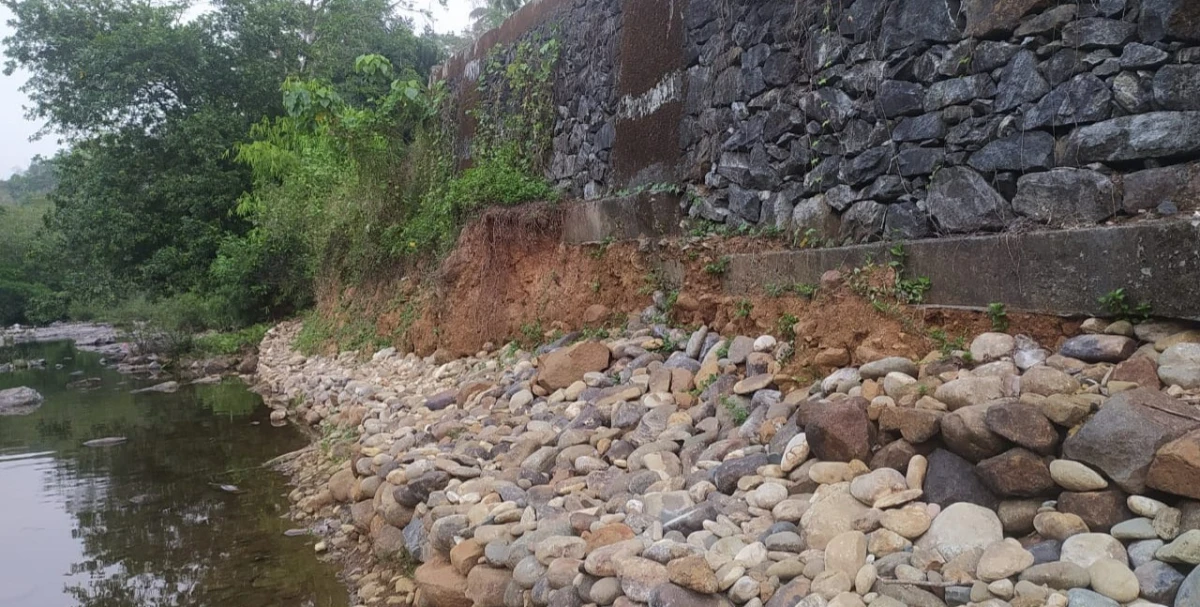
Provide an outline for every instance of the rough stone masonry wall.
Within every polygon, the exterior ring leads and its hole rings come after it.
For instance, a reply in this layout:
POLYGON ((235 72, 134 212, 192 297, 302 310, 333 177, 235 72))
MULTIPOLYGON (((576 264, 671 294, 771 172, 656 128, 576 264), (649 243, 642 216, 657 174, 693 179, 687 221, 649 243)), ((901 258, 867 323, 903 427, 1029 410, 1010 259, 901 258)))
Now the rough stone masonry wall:
MULTIPOLYGON (((548 175, 571 195, 595 198, 620 189, 652 182, 684 183, 692 188, 690 213, 715 221, 795 229, 826 245, 869 240, 1097 224, 1124 215, 1170 216, 1195 209, 1200 193, 1200 49, 1200 3, 1192 0, 797 0, 543 0, 526 8, 470 52, 449 62, 438 76, 451 82, 467 106, 479 63, 493 47, 550 31, 565 44, 556 79, 557 124, 548 175)), ((460 128, 460 150, 466 150, 472 127, 466 120, 460 128)))

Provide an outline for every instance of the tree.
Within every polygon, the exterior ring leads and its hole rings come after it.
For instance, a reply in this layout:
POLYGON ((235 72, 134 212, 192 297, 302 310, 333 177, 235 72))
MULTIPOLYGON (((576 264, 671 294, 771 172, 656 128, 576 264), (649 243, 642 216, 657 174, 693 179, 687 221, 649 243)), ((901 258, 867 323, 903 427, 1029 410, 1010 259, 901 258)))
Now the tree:
MULTIPOLYGON (((437 43, 416 36, 387 0, 215 0, 208 11, 192 19, 184 18, 194 2, 181 0, 0 0, 13 14, 14 34, 4 39, 7 74, 21 67, 32 74, 23 89, 31 100, 30 116, 45 121, 49 130, 62 133, 73 146, 59 163, 60 186, 50 195, 55 206, 48 223, 63 243, 64 287, 83 300, 114 299, 138 293, 164 297, 210 288, 221 243, 246 236, 252 225, 235 212, 239 198, 254 187, 249 168, 233 159, 237 144, 248 139, 250 126, 283 114, 279 88, 292 75, 328 80, 347 99, 372 95, 371 84, 352 72, 354 56, 378 52, 409 75, 422 78, 441 55, 437 43)), ((247 284, 225 289, 229 292, 258 286, 247 284)), ((224 277, 253 275, 224 271, 224 277)))

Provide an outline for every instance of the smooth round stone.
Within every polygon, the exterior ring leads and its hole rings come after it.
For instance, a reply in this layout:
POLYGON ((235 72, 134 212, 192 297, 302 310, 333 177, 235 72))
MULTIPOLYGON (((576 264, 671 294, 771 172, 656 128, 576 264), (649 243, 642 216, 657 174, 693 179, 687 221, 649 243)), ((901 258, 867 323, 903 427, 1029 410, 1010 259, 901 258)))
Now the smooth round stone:
POLYGON ((1052 462, 1049 467, 1051 478, 1062 487, 1070 491, 1081 492, 1101 490, 1106 488, 1108 484, 1100 474, 1083 464, 1072 460, 1059 459, 1052 462))
POLYGON ((1148 497, 1137 495, 1132 495, 1127 498, 1127 505, 1132 512, 1140 516, 1152 519, 1163 509, 1167 507, 1165 503, 1148 497))
POLYGON ((804 550, 804 542, 801 536, 794 532, 786 531, 769 535, 764 541, 764 543, 768 551, 777 551, 799 553, 804 550))
POLYGON ((1087 524, 1077 515, 1073 513, 1052 512, 1041 512, 1034 517, 1034 526, 1040 535, 1046 538, 1063 541, 1072 536, 1089 532, 1087 524))
POLYGON ((1018 574, 1034 564, 1034 555, 1023 548, 1019 541, 1012 538, 1008 538, 985 548, 978 562, 977 569, 978 578, 985 582, 992 582, 1010 577, 1018 574))
POLYGON ((1146 518, 1135 518, 1116 524, 1111 528, 1110 533, 1113 537, 1122 540, 1139 540, 1156 539, 1158 535, 1151 520, 1146 518))
POLYGON ((779 503, 788 497, 788 491, 786 487, 774 482, 767 482, 755 489, 752 495, 753 503, 760 508, 768 510, 773 508, 779 503))
POLYGON ((909 540, 917 539, 928 530, 933 520, 924 506, 920 505, 910 505, 903 508, 883 511, 880 522, 883 528, 892 531, 909 540))
POLYGON ((1096 592, 1090 590, 1079 588, 1075 588, 1068 591, 1068 602, 1071 607, 1119 607, 1119 603, 1110 598, 1096 592))
POLYGON ((1151 539, 1131 543, 1128 547, 1127 551, 1131 564, 1135 569, 1155 559, 1155 552, 1166 543, 1160 539, 1151 539))
POLYGON ((1100 558, 1088 568, 1092 587, 1095 591, 1121 603, 1126 603, 1134 600, 1139 596, 1140 588, 1139 582, 1134 573, 1125 564, 1112 559, 1100 558))
POLYGON ((1120 541, 1108 534, 1094 533, 1086 533, 1072 536, 1063 542, 1060 560, 1073 563, 1087 569, 1098 560, 1105 558, 1109 558, 1124 564, 1128 563, 1127 553, 1120 541))

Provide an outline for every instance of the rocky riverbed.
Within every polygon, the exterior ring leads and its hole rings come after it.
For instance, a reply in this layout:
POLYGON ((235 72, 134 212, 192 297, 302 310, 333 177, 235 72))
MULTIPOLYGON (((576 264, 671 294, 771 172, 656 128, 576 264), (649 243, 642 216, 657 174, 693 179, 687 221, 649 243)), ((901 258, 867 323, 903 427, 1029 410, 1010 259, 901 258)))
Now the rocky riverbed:
POLYGON ((778 373, 790 347, 770 336, 730 336, 653 326, 598 341, 570 335, 534 353, 496 347, 456 361, 379 351, 364 362, 348 352, 334 358, 298 355, 291 346, 299 325, 284 324, 270 331, 260 349, 259 380, 277 408, 273 416, 316 426, 324 437, 297 467, 294 517, 327 535, 316 547, 345 557, 359 604, 493 607, 531 605, 782 606, 1133 605, 1200 607, 1200 332, 1174 322, 1111 323, 1094 319, 1084 324, 1084 334, 1053 345, 1001 333, 979 334, 964 351, 935 351, 920 360, 883 357, 836 369, 812 384, 778 373))

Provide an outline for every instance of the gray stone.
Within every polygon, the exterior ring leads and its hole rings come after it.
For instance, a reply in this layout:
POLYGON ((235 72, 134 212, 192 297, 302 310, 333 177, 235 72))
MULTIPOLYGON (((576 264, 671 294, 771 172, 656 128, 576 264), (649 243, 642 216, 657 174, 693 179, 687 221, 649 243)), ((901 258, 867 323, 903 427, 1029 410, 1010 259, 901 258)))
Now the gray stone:
POLYGON ((1178 343, 1167 348, 1160 356, 1158 360, 1158 376, 1166 386, 1177 385, 1187 390, 1200 388, 1200 343, 1178 343))
POLYGON ((44 399, 40 393, 30 387, 17 387, 0 391, 0 416, 7 415, 23 415, 31 413, 41 406, 44 399))
POLYGON ((886 207, 874 201, 867 200, 855 203, 844 213, 841 219, 840 239, 844 242, 848 241, 858 243, 874 240, 883 233, 886 207))
POLYGON ((1040 73, 1037 68, 1037 59, 1033 52, 1026 50, 1020 50, 1002 71, 997 89, 995 104, 993 110, 998 111, 1009 111, 1025 103, 1035 101, 1039 99, 1050 91, 1050 85, 1040 73))
POLYGON ((878 94, 878 103, 884 116, 890 118, 901 116, 919 114, 924 110, 924 101, 926 92, 924 87, 916 83, 893 80, 885 80, 880 84, 878 94))
POLYGON ((840 220, 828 203, 824 194, 800 201, 794 209, 792 216, 792 229, 799 234, 804 234, 810 230, 823 242, 826 238, 833 239, 840 231, 840 220))
POLYGON ((1185 578, 1174 568, 1160 561, 1151 561, 1137 567, 1134 572, 1140 587, 1141 596, 1150 601, 1166 605, 1172 604, 1185 578))
POLYGON ((1174 606, 1177 607, 1195 607, 1200 606, 1200 567, 1196 567, 1191 572, 1183 581, 1180 586, 1176 596, 1174 606))
POLYGON ((920 116, 900 119, 892 131, 892 139, 897 142, 929 140, 944 137, 946 132, 946 126, 940 112, 932 112, 920 116))
POLYGON ((945 232, 962 233, 1002 229, 1011 215, 1008 203, 974 170, 964 167, 950 167, 938 172, 930 188, 927 202, 932 216, 945 232))
POLYGON ((1200 6, 1191 0, 1142 0, 1141 7, 1142 14, 1139 23, 1139 33, 1143 42, 1152 43, 1167 39, 1177 39, 1192 42, 1200 42, 1200 6))
POLYGON ((1086 49, 1103 48, 1118 48, 1133 40, 1137 34, 1137 24, 1112 19, 1096 18, 1084 18, 1069 23, 1064 26, 1062 32, 1062 40, 1064 45, 1069 47, 1086 49))
POLYGON ((937 550, 945 559, 950 560, 963 553, 975 549, 982 550, 1003 539, 1002 524, 991 509, 968 503, 957 503, 949 506, 934 520, 930 528, 917 544, 921 548, 937 550))
POLYGON ((1027 18, 1016 28, 1014 35, 1019 38, 1049 33, 1059 29, 1064 25, 1075 19, 1078 9, 1076 4, 1065 4, 1056 6, 1039 14, 1027 18))
POLYGON ((926 112, 932 112, 948 106, 963 104, 979 99, 993 97, 996 93, 996 88, 989 75, 985 74, 976 75, 936 82, 928 88, 924 101, 924 108, 926 112))
POLYGON ((926 477, 923 487, 926 501, 946 507, 952 504, 962 502, 971 503, 993 509, 998 506, 999 500, 982 482, 976 474, 975 467, 965 460, 951 452, 938 448, 929 455, 926 477))
POLYGON ((1077 359, 1088 363, 1107 362, 1114 363, 1121 362, 1130 357, 1137 350, 1137 341, 1127 337, 1114 335, 1081 335, 1069 339, 1063 343, 1059 353, 1065 357, 1077 359))
POLYGON ((1134 213, 1140 210, 1153 209, 1166 202, 1183 203, 1200 200, 1200 162, 1192 162, 1129 173, 1123 176, 1124 201, 1123 206, 1127 212, 1134 213))
POLYGON ((1024 115, 1023 128, 1027 130, 1048 126, 1061 126, 1100 121, 1110 117, 1112 93, 1104 82, 1091 73, 1083 73, 1056 87, 1047 94, 1024 115))
POLYGON ((884 227, 884 235, 886 239, 911 240, 926 238, 933 234, 928 212, 921 209, 917 203, 898 203, 887 205, 884 227))
POLYGON ((1118 118, 1078 128, 1068 135, 1059 163, 1086 164, 1094 162, 1118 162, 1187 155, 1200 151, 1200 112, 1153 112, 1118 118))
POLYGON ((1096 592, 1082 588, 1074 588, 1068 591, 1068 602, 1073 607, 1120 607, 1120 603, 1114 600, 1096 592))
POLYGON ((1039 222, 1056 226, 1089 225, 1098 223, 1112 216, 1121 206, 1118 188, 1108 176, 1087 169, 1059 168, 1045 172, 1024 175, 1018 180, 1017 193, 1012 202, 1013 211, 1039 222))
POLYGON ((1148 470, 1159 447, 1181 436, 1198 425, 1185 417, 1173 415, 1168 411, 1178 411, 1181 405, 1171 398, 1157 391, 1139 388, 1113 396, 1101 407, 1100 411, 1085 423, 1080 430, 1065 441, 1063 452, 1066 457, 1091 465, 1104 473, 1126 492, 1137 494, 1144 493, 1148 470))
POLYGON ((933 174, 945 163, 945 149, 939 148, 912 147, 902 150, 897 157, 897 170, 902 177, 914 177, 933 174))
POLYGON ((1179 111, 1192 110, 1200 110, 1200 65, 1165 65, 1157 71, 1153 81, 1153 93, 1155 101, 1162 109, 1179 111))
POLYGON ((883 18, 880 42, 885 52, 908 47, 924 41, 943 42, 957 41, 962 36, 954 16, 958 4, 949 0, 899 0, 890 4, 883 18))
POLYGON ((1127 71, 1119 74, 1112 80, 1113 99, 1119 107, 1129 113, 1144 113, 1150 111, 1153 107, 1153 101, 1152 78, 1140 76, 1137 72, 1127 71))
POLYGON ((1044 0, 965 0, 961 5, 966 17, 966 35, 973 37, 994 37, 1010 34, 1025 15, 1043 7, 1048 3, 1044 0))
POLYGON ((895 154, 895 149, 893 145, 889 144, 867 150, 855 157, 844 162, 839 171, 839 180, 854 187, 860 187, 872 181, 877 177, 886 172, 895 154))
POLYGON ((970 156, 968 164, 982 173, 993 173, 999 171, 1018 171, 1023 172, 1036 169, 1047 169, 1054 166, 1055 138, 1048 133, 1040 131, 1028 131, 1014 134, 992 142, 970 156))
POLYGON ((1156 67, 1166 63, 1169 58, 1169 53, 1152 46, 1134 42, 1127 45, 1123 48, 1119 63, 1123 69, 1140 69, 1156 67))

